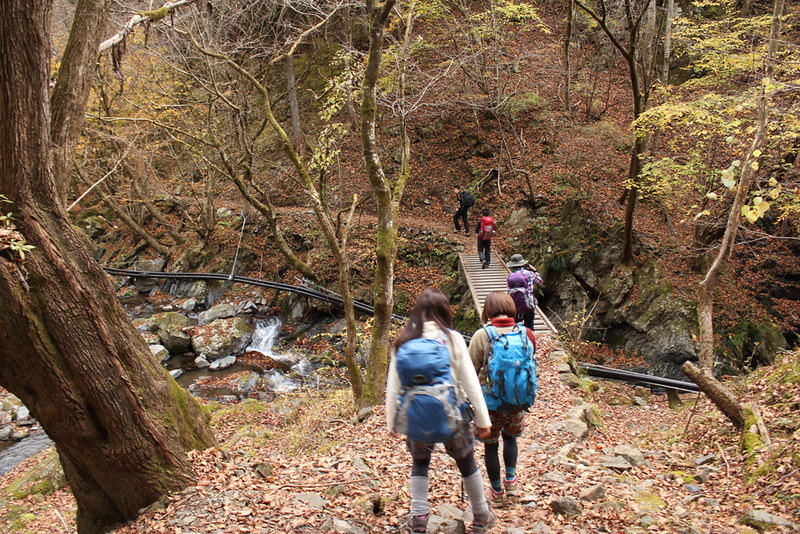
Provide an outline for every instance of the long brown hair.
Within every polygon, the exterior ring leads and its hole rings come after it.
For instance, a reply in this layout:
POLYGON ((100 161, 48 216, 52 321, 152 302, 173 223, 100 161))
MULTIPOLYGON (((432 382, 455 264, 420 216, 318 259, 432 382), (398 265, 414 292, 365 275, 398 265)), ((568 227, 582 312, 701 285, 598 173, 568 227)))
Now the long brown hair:
POLYGON ((504 315, 514 318, 516 314, 516 309, 514 301, 508 293, 503 291, 494 291, 486 295, 481 315, 481 321, 486 324, 492 319, 504 315))
POLYGON ((417 299, 413 309, 411 310, 408 322, 395 339, 393 345, 395 349, 408 341, 421 337, 424 321, 432 321, 449 336, 449 330, 452 326, 452 311, 446 297, 438 290, 429 288, 424 290, 417 299))

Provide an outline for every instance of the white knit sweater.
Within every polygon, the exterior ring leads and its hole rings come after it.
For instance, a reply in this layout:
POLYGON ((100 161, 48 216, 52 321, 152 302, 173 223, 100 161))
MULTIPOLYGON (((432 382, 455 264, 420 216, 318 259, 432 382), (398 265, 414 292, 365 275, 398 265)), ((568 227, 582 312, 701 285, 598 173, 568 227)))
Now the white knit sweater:
MULTIPOLYGON (((451 372, 455 385, 459 390, 462 397, 466 397, 470 402, 474 410, 476 426, 480 428, 489 428, 491 424, 488 412, 479 381, 468 352, 467 346, 460 333, 450 330, 450 340, 446 343, 450 356, 451 372)), ((395 355, 392 351, 386 387, 386 412, 388 429, 393 430, 398 401, 401 385, 396 367, 395 355)), ((422 338, 434 339, 443 335, 435 322, 427 320, 423 325, 422 338)))

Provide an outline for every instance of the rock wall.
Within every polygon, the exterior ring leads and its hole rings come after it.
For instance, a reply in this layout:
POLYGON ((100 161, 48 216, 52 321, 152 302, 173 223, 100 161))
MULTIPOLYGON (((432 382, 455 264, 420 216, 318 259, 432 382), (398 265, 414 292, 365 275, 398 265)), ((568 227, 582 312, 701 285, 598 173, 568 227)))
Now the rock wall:
POLYGON ((561 225, 545 231, 538 223, 544 221, 524 209, 516 211, 508 224, 525 225, 508 231, 519 250, 527 251, 526 255, 541 272, 545 281, 544 293, 540 298, 540 305, 557 328, 570 338, 602 342, 624 350, 627 356, 641 356, 647 368, 638 370, 674 379, 687 380, 679 368, 685 361, 697 358, 692 338, 697 329, 690 302, 679 297, 662 274, 655 260, 651 258, 640 265, 628 267, 617 264, 621 253, 621 233, 612 228, 604 233, 593 227, 578 205, 566 207, 558 216, 561 225))

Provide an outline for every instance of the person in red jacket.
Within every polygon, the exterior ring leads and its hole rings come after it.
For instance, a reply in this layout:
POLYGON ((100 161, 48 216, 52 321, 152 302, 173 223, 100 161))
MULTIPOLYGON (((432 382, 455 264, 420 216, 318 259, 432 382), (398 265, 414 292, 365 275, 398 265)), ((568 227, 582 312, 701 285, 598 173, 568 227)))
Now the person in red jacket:
POLYGON ((489 267, 491 260, 490 250, 492 237, 494 233, 494 224, 493 217, 490 216, 490 212, 488 208, 483 208, 482 213, 482 217, 476 226, 478 255, 484 270, 489 267))

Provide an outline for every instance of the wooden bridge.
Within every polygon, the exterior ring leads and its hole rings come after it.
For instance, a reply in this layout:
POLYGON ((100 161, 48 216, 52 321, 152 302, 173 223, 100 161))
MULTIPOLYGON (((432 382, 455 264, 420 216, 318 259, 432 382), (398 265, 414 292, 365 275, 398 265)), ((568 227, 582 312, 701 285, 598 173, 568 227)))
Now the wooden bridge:
MULTIPOLYGON (((477 254, 460 253, 460 261, 464 276, 467 281, 478 316, 481 316, 485 297, 492 291, 507 291, 506 279, 510 271, 507 267, 504 259, 496 253, 491 253, 491 265, 484 270, 477 254)), ((537 306, 535 313, 534 331, 538 333, 548 332, 556 334, 557 330, 537 306)))

